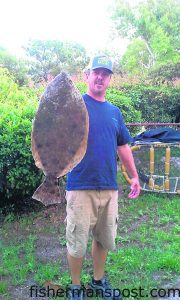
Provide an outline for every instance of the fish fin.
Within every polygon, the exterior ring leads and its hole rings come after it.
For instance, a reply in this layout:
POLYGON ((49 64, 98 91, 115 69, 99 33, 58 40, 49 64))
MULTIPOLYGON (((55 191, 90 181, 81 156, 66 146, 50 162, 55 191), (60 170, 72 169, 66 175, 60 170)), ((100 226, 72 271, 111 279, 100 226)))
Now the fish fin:
POLYGON ((58 187, 58 182, 57 178, 46 176, 42 184, 37 188, 32 197, 32 198, 41 202, 46 206, 53 204, 60 203, 64 202, 65 198, 63 189, 58 187))

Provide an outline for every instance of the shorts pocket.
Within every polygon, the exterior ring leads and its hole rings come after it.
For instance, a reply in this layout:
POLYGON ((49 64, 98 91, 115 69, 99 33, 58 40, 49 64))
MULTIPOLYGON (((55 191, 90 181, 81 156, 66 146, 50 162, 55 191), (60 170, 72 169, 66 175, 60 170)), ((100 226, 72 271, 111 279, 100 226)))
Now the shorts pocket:
POLYGON ((88 224, 83 224, 83 225, 76 222, 72 222, 72 223, 67 219, 66 233, 67 247, 68 251, 72 256, 77 257, 81 257, 85 255, 87 245, 88 235, 89 229, 88 224))
POLYGON ((76 224, 74 223, 69 222, 68 218, 67 220, 66 232, 66 236, 67 244, 72 248, 76 248, 76 224))

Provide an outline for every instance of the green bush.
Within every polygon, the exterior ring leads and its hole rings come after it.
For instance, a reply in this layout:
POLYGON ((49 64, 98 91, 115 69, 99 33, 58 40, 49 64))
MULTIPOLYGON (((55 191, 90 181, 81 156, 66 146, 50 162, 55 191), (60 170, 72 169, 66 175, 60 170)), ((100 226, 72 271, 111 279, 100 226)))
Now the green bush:
POLYGON ((128 96, 132 99, 134 107, 141 112, 143 122, 175 122, 180 114, 179 93, 180 89, 179 87, 167 86, 163 85, 159 86, 139 85, 128 85, 121 87, 121 91, 122 91, 128 96))
POLYGON ((30 197, 37 186, 39 185, 42 175, 35 165, 31 152, 31 138, 32 120, 34 116, 37 105, 37 98, 35 92, 25 88, 20 89, 6 71, 0 69, 0 197, 1 201, 0 205, 3 206, 9 202, 22 200, 25 197, 30 197))
MULTIPOLYGON (((135 103, 133 101, 132 97, 128 95, 126 91, 121 91, 117 89, 109 87, 107 91, 106 97, 108 100, 108 101, 117 106, 121 110, 125 123, 137 122, 141 122, 141 112, 135 107, 135 103)), ((82 83, 78 83, 77 86, 80 91, 82 94, 86 93, 87 88, 86 84, 82 83)), ((132 134, 136 132, 136 130, 135 128, 131 128, 130 131, 132 134)))

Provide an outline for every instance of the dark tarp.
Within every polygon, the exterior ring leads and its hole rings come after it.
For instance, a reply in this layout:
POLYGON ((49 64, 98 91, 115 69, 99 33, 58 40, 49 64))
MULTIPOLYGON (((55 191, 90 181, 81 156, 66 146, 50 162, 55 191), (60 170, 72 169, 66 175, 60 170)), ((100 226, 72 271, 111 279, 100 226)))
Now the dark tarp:
POLYGON ((132 144, 134 144, 141 143, 139 144, 146 143, 158 142, 165 143, 180 143, 180 131, 170 128, 158 128, 154 129, 151 129, 140 134, 132 138, 132 144))

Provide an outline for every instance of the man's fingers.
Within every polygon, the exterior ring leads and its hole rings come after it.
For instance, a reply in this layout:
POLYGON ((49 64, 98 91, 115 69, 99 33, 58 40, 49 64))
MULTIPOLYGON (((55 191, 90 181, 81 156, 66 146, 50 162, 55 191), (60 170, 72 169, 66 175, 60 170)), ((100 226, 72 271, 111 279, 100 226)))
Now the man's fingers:
POLYGON ((131 191, 128 196, 130 198, 137 198, 139 196, 140 192, 140 188, 139 184, 133 182, 131 185, 131 191))

